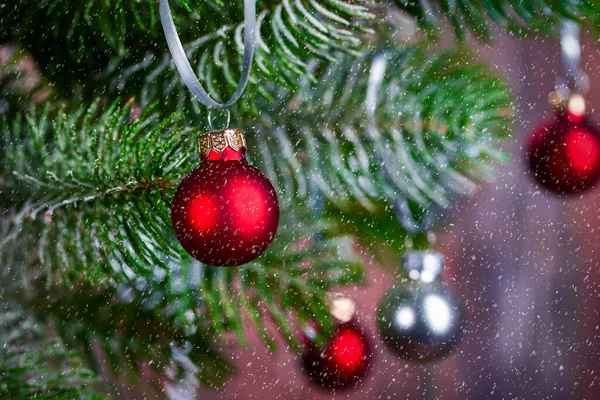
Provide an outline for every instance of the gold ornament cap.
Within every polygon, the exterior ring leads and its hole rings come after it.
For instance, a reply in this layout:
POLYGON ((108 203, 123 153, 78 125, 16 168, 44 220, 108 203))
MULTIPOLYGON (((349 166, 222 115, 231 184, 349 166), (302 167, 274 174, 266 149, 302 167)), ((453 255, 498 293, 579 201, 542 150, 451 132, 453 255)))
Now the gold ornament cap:
POLYGON ((344 294, 338 293, 330 293, 327 299, 329 306, 329 310, 331 314, 338 322, 342 323, 346 323, 352 320, 356 313, 356 302, 352 299, 344 294))
POLYGON ((568 91, 563 91, 555 90, 549 94, 549 101, 555 112, 562 112, 567 111, 572 114, 582 116, 586 114, 587 110, 585 97, 582 93, 576 92, 572 93, 568 91))
POLYGON ((242 130, 237 128, 228 128, 226 129, 208 132, 199 137, 199 152, 201 160, 218 161, 233 161, 245 158, 246 150, 246 141, 242 130))

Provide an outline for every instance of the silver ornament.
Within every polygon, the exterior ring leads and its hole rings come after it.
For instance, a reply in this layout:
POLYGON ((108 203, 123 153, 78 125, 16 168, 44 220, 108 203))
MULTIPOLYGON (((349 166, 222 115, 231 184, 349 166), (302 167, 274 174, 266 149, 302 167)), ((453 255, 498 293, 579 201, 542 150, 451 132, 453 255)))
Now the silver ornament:
POLYGON ((441 254, 429 251, 407 252, 403 259, 403 265, 409 276, 408 280, 398 283, 387 292, 379 303, 377 315, 377 323, 380 336, 385 345, 396 355, 409 360, 423 362, 433 361, 442 358, 452 352, 459 342, 464 324, 464 312, 462 304, 459 299, 439 277, 443 269, 443 258, 441 254))

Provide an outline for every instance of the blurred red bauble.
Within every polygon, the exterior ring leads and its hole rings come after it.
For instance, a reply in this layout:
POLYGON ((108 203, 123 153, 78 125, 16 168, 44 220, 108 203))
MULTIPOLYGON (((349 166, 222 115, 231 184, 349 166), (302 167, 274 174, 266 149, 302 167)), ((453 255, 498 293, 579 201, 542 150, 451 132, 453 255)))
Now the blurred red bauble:
POLYGON ((200 138, 201 164, 184 178, 178 187, 172 202, 171 215, 175 234, 184 249, 193 257, 206 264, 214 266, 237 266, 250 262, 262 254, 274 239, 277 230, 279 218, 279 205, 276 193, 272 185, 263 173, 248 163, 245 157, 245 142, 241 131, 232 129, 208 133, 200 138))
POLYGON ((544 188, 561 195, 575 194, 583 192, 594 186, 600 176, 600 135, 596 128, 591 125, 583 109, 573 111, 570 106, 569 111, 558 110, 555 114, 553 119, 535 129, 530 139, 527 151, 527 158, 533 178, 544 188))
MULTIPOLYGON (((369 342, 364 332, 354 318, 346 322, 336 322, 334 334, 324 346, 319 346, 313 341, 316 330, 312 327, 307 329, 304 336, 305 350, 302 356, 303 367, 312 381, 321 387, 327 389, 339 389, 356 386, 369 371, 372 359, 372 350, 369 342)), ((340 303, 347 307, 349 299, 342 297, 340 303)), ((334 312, 334 316, 339 315, 334 312)))

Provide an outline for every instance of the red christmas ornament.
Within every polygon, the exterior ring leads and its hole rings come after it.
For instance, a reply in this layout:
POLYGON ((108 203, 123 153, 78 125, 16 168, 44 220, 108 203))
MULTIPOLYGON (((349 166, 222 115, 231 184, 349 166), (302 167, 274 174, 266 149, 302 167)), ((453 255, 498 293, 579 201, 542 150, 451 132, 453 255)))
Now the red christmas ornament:
POLYGON ((313 341, 315 334, 315 329, 311 327, 306 330, 304 338, 305 346, 305 351, 302 356, 303 367, 311 380, 323 388, 330 389, 339 389, 354 386, 360 383, 369 370, 371 365, 372 352, 370 344, 364 332, 354 318, 344 322, 337 320, 334 334, 324 346, 320 347, 313 341))
POLYGON ((568 107, 562 107, 556 111, 553 119, 535 129, 530 139, 527 151, 527 158, 533 177, 541 186, 558 194, 563 195, 574 194, 584 192, 594 186, 600 177, 600 135, 596 128, 590 124, 589 120, 585 113, 585 104, 581 95, 573 95, 568 102, 568 107))
POLYGON ((173 199, 171 213, 175 234, 184 249, 193 257, 208 265, 217 266, 236 266, 250 262, 262 254, 274 239, 277 230, 279 218, 279 204, 275 190, 266 176, 248 163, 245 156, 246 150, 243 134, 239 129, 227 129, 208 133, 200 138, 200 148, 201 164, 184 178, 178 187, 173 199))

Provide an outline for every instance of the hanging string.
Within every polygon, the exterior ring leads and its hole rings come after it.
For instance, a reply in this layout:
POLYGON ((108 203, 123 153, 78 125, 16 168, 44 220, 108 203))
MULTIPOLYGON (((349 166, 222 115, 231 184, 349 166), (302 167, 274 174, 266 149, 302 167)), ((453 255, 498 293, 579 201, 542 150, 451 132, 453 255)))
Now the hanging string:
POLYGON ((565 19, 561 21, 561 34, 560 38, 561 49, 561 53, 566 83, 564 80, 557 83, 557 90, 566 89, 570 92, 587 92, 589 87, 589 79, 585 73, 581 68, 581 55, 580 28, 577 22, 565 19))
POLYGON ((241 96, 248 82, 253 58, 256 39, 256 0, 244 0, 244 48, 242 72, 241 78, 233 95, 226 103, 218 103, 212 99, 203 87, 197 78, 190 64, 177 32, 169 5, 168 0, 160 0, 160 15, 167 43, 176 67, 180 74, 184 82, 194 97, 201 103, 210 109, 227 109, 237 101, 241 96))
MULTIPOLYGON (((423 186, 410 183, 405 175, 397 175, 391 178, 384 168, 384 173, 386 177, 393 181, 401 180, 404 188, 405 192, 397 194, 392 206, 395 214, 403 228, 410 233, 420 233, 433 228, 442 217, 445 211, 445 207, 434 201, 430 203, 424 200, 417 200, 422 207, 426 207, 424 214, 417 221, 409 203, 409 197, 415 199, 423 199, 419 189, 423 186)), ((368 82, 365 99, 365 106, 367 121, 366 131, 373 140, 374 144, 381 141, 381 135, 376 125, 376 115, 378 107, 378 100, 384 80, 388 63, 389 63, 385 52, 379 52, 373 56, 368 78, 368 82)), ((386 164, 385 157, 382 150, 378 150, 377 145, 375 149, 382 164, 386 164)))
POLYGON ((561 48, 562 56, 565 72, 570 77, 580 70, 580 60, 581 52, 579 40, 579 27, 577 23, 569 20, 562 21, 561 34, 561 48))

